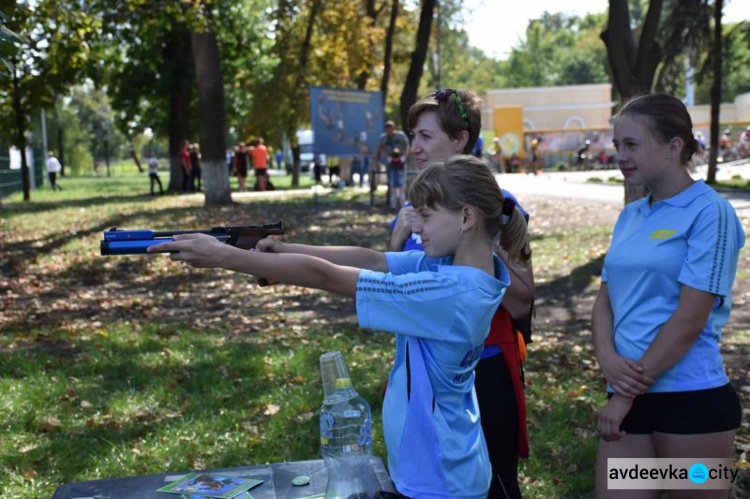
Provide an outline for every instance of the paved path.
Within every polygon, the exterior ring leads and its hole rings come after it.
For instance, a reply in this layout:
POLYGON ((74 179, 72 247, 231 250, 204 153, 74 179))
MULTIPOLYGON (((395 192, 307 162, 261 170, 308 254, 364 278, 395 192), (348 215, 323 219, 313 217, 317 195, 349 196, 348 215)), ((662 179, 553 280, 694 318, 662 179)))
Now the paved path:
MULTIPOLYGON (((585 199, 609 204, 622 205, 624 198, 624 189, 622 184, 605 183, 609 179, 621 180, 622 176, 618 170, 597 170, 594 171, 545 172, 539 175, 525 174, 500 174, 496 175, 500 185, 514 194, 521 195, 525 194, 570 199, 585 199), (600 179, 603 183, 591 182, 592 177, 600 179)), ((717 173, 717 180, 730 179, 737 176, 750 180, 750 160, 722 165, 717 173)), ((750 217, 750 192, 734 192, 724 191, 720 193, 733 205, 740 216, 750 217)), ((706 179, 706 166, 697 168, 692 177, 698 179, 706 179)))

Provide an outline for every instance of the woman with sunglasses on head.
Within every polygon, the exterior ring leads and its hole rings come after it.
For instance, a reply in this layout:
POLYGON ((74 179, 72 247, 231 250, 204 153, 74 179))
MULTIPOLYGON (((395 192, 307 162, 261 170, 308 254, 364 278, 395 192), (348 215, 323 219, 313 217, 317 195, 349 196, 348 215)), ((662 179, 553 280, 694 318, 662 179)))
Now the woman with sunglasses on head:
MULTIPOLYGON (((489 498, 520 498, 521 494, 518 482, 518 457, 529 457, 525 399, 521 377, 520 352, 526 351, 511 321, 529 315, 534 291, 533 271, 530 264, 524 269, 510 267, 511 283, 493 319, 490 332, 475 372, 475 385, 480 411, 482 426, 493 471, 489 498)), ((430 94, 411 106, 408 115, 408 125, 413 135, 411 149, 417 167, 421 169, 436 161, 443 161, 457 154, 468 154, 473 150, 481 129, 481 101, 475 94, 463 90, 444 89, 430 94)), ((392 223, 391 249, 395 251, 422 250, 420 235, 412 232, 411 227, 416 215, 412 207, 406 205, 392 223)), ((505 216, 528 219, 528 215, 509 192, 503 190, 505 216)), ((507 263, 507 255, 498 244, 494 246, 495 253, 507 263)))
POLYGON ((486 164, 471 156, 456 156, 422 170, 407 190, 418 216, 412 228, 423 238, 424 252, 380 252, 360 247, 314 246, 286 243, 269 237, 258 242, 257 251, 244 251, 204 234, 177 235, 172 241, 151 247, 149 251, 170 251, 171 258, 198 267, 220 268, 265 277, 273 281, 324 290, 355 298, 360 327, 395 333, 396 353, 382 409, 389 473, 399 493, 412 498, 486 499, 492 475, 474 392, 474 374, 492 318, 511 279, 506 266, 492 251, 498 237, 511 265, 524 268, 530 262, 525 222, 520 214, 504 215, 504 196, 486 164))

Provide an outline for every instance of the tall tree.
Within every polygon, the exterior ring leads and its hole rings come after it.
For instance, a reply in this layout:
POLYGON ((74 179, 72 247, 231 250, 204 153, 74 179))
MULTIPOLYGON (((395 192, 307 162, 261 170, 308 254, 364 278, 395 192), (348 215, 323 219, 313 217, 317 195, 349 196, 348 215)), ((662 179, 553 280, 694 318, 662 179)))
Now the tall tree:
POLYGON ((723 45, 722 40, 722 21, 723 0, 715 0, 714 11, 714 36, 711 57, 713 69, 713 80, 711 88, 711 118, 710 141, 711 146, 710 151, 708 175, 707 182, 716 182, 716 170, 718 154, 720 115, 720 108, 722 97, 721 89, 722 87, 722 49, 723 45))
POLYGON ((400 99, 400 115, 402 128, 406 126, 409 107, 416 101, 421 77, 427 54, 437 0, 422 0, 421 5, 420 18, 416 38, 416 44, 411 56, 411 62, 400 99))
POLYGON ((662 60, 663 50, 657 39, 663 4, 663 0, 650 0, 648 9, 644 23, 639 28, 640 33, 637 44, 630 23, 628 0, 609 0, 609 14, 607 28, 602 32, 601 37, 607 49, 608 57, 614 85, 624 100, 636 95, 651 91, 657 67, 662 60))
POLYGON ((193 104, 195 83, 195 74, 191 49, 190 30, 180 2, 175 0, 162 0, 144 3, 138 0, 129 0, 124 2, 100 2, 95 4, 98 15, 103 19, 103 34, 106 55, 102 62, 104 78, 97 78, 98 83, 107 87, 118 116, 117 124, 121 131, 129 136, 132 130, 152 129, 156 135, 167 137, 170 162, 169 192, 182 192, 182 167, 179 154, 182 142, 192 137, 194 120, 193 104))
MULTIPOLYGON (((12 44, 5 54, 5 69, 11 71, 11 76, 0 79, 0 135, 23 151, 27 145, 27 132, 29 128, 29 117, 52 105, 56 96, 84 74, 91 56, 90 42, 99 26, 88 14, 77 6, 76 2, 43 0, 38 2, 12 2, 5 12, 5 24, 4 29, 20 36, 6 38, 6 43, 12 44), (29 44, 23 44, 23 40, 28 40, 29 44)), ((21 153, 23 194, 24 201, 30 201, 30 168, 26 161, 26 155, 21 153)))
MULTIPOLYGON (((115 124, 117 114, 111 106, 110 100, 104 91, 88 83, 84 85, 75 85, 69 89, 69 98, 65 99, 64 106, 75 118, 76 124, 82 126, 87 136, 78 138, 84 140, 94 161, 103 160, 107 168, 107 175, 110 176, 110 165, 112 161, 122 158, 121 151, 126 145, 127 140, 119 131, 115 124)), ((54 125, 47 128, 54 129, 60 134, 66 128, 66 132, 75 130, 76 125, 68 123, 61 125, 56 119, 54 125)), ((80 172, 82 165, 71 162, 71 166, 74 171, 80 172)), ((61 106, 62 99, 58 99, 58 105, 55 109, 61 106)))
POLYGON ((383 98, 383 106, 386 103, 391 72, 394 37, 396 22, 399 12, 399 0, 392 0, 388 26, 387 28, 385 40, 385 46, 382 78, 380 88, 383 98))
MULTIPOLYGON (((309 0, 302 3, 290 0, 280 0, 273 14, 274 32, 276 39, 272 52, 277 61, 269 80, 261 82, 251 89, 256 95, 255 122, 259 129, 274 132, 275 136, 284 136, 291 142, 293 156, 292 177, 292 186, 299 186, 300 161, 299 157, 300 151, 296 139, 296 130, 309 121, 309 84, 314 81, 313 40, 315 29, 325 6, 324 0, 309 0)), ((321 46, 321 52, 325 52, 321 46)))
MULTIPOLYGON (((613 83, 624 101, 633 96, 651 91, 656 69, 662 57, 662 49, 657 40, 657 36, 663 0, 650 0, 644 24, 640 28, 640 35, 637 45, 630 24, 628 0, 609 0, 609 14, 607 28, 602 32, 601 37, 607 49, 608 56, 613 83)), ((648 194, 645 186, 625 186, 625 204, 641 198, 648 194)))
POLYGON ((225 153, 225 134, 226 124, 224 104, 224 93, 218 44, 214 30, 213 18, 207 0, 203 1, 195 6, 196 12, 202 22, 191 32, 191 42, 193 50, 200 107, 200 140, 202 156, 202 173, 204 181, 206 206, 216 206, 232 204, 225 153))
MULTIPOLYGON (((375 0, 364 0, 365 8, 365 21, 366 25, 365 29, 365 33, 369 49, 368 52, 372 54, 375 44, 374 34, 373 32, 377 24, 377 20, 381 11, 386 5, 385 0, 383 2, 380 7, 376 7, 376 3, 375 0)), ((357 79, 357 88, 361 90, 365 90, 371 73, 370 68, 367 67, 362 69, 357 79)))

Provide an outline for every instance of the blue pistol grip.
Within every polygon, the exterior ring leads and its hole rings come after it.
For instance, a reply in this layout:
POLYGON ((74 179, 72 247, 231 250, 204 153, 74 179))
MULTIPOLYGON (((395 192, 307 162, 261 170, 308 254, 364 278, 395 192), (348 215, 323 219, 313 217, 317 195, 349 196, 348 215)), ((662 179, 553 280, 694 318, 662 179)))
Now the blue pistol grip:
MULTIPOLYGON (((139 254, 143 254, 147 253, 147 248, 154 245, 166 242, 172 242, 173 238, 163 238, 159 239, 137 240, 104 240, 100 242, 101 255, 116 255, 139 254)), ((167 253, 165 251, 155 253, 167 253)))

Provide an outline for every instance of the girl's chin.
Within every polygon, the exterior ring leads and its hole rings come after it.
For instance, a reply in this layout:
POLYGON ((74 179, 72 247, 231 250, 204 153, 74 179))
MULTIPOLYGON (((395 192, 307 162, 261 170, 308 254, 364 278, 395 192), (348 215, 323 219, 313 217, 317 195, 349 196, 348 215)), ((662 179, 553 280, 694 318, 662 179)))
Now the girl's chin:
POLYGON ((424 252, 428 257, 433 258, 440 258, 448 255, 446 255, 446 254, 434 251, 428 246, 429 247, 424 247, 424 252))

